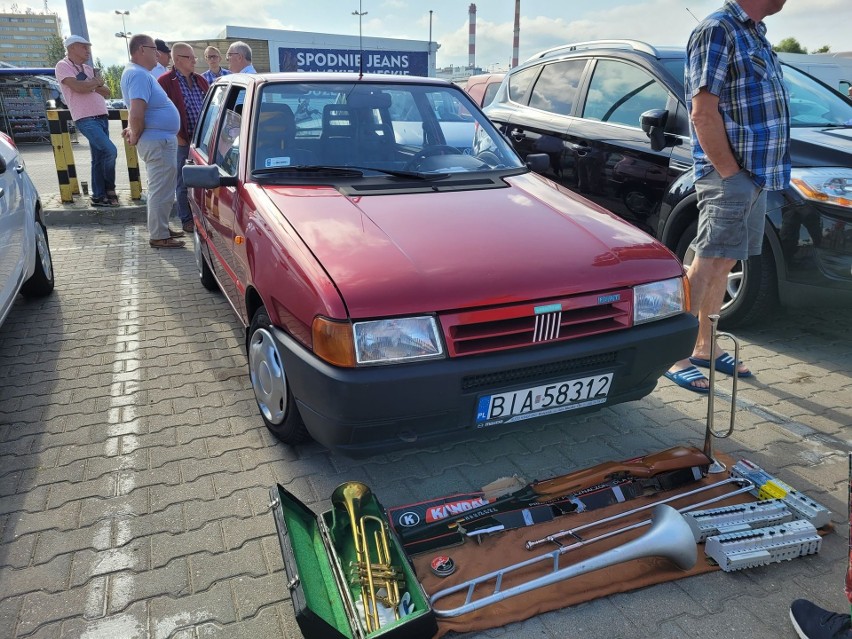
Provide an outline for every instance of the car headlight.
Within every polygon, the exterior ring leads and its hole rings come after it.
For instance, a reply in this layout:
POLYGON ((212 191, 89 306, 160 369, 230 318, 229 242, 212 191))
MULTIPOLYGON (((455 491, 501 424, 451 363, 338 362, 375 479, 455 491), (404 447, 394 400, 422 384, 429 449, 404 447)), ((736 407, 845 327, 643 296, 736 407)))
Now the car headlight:
POLYGON ((819 167, 815 168, 792 168, 791 185, 804 199, 848 208, 852 208, 852 169, 843 167, 819 167))
POLYGON ((657 320, 679 314, 688 310, 687 299, 684 282, 684 278, 680 277, 650 283, 634 287, 634 325, 657 320))
POLYGON ((444 350, 435 318, 430 316, 399 318, 357 322, 353 324, 356 361, 358 365, 371 364, 398 363, 415 360, 443 357, 444 350))
POLYGON ((445 353, 435 317, 429 316, 386 319, 351 323, 335 321, 322 317, 315 318, 312 327, 313 350, 318 357, 336 366, 348 367, 399 363, 444 357, 445 353))

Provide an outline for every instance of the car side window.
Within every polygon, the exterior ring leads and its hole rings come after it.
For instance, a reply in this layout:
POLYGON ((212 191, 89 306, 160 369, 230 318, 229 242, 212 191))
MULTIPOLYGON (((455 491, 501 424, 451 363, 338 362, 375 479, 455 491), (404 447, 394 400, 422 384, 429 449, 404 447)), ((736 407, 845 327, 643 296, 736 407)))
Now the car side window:
POLYGON ((213 92, 206 111, 198 128, 199 132, 196 143, 196 149, 208 159, 210 155, 209 152, 211 145, 215 128, 215 124, 218 119, 226 93, 226 86, 217 86, 213 88, 213 92))
POLYGON ((232 91, 224 105, 224 113, 216 145, 215 164, 219 165, 228 175, 236 175, 238 170, 240 154, 240 132, 242 117, 242 112, 245 96, 245 88, 239 88, 238 90, 232 91))
POLYGON ((651 109, 666 109, 669 92, 647 72, 631 64, 613 60, 598 60, 589 88, 582 118, 597 120, 610 123, 616 123, 638 128, 640 124, 640 117, 642 113, 651 109))
POLYGON ((508 91, 511 100, 520 104, 526 104, 532 82, 540 70, 540 66, 534 66, 511 75, 509 80, 508 91))
POLYGON ((497 92, 500 87, 501 82, 494 82, 487 85, 483 96, 481 105, 484 107, 489 105, 493 100, 497 92))
POLYGON ((554 63, 545 65, 533 88, 529 101, 529 106, 560 115, 571 115, 583 71, 586 65, 586 60, 581 59, 554 63))

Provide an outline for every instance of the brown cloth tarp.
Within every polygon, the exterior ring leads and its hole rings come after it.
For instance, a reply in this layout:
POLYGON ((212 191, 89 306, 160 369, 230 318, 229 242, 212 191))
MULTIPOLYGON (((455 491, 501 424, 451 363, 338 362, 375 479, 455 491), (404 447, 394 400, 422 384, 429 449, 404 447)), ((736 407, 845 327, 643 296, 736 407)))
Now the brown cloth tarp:
MULTIPOLYGON (((436 639, 451 631, 463 633, 499 627, 544 613, 606 596, 720 569, 707 562, 702 546, 697 548, 698 560, 694 568, 683 572, 667 559, 656 556, 645 557, 610 566, 516 596, 459 617, 438 619, 439 627, 436 639)), ((554 550, 554 544, 543 545, 529 552, 524 545, 527 540, 538 539, 561 530, 572 528, 706 485, 722 481, 730 476, 726 472, 713 475, 681 489, 635 499, 602 509, 558 517, 551 522, 500 533, 485 538, 481 544, 469 539, 464 544, 416 556, 412 560, 418 577, 429 596, 451 586, 554 550), (456 565, 456 571, 449 577, 439 578, 430 571, 430 560, 438 554, 451 556, 456 565)), ((600 554, 648 532, 651 526, 644 526, 563 554, 560 558, 560 569, 600 554)), ((501 591, 551 572, 553 561, 548 559, 536 564, 504 576, 501 591)), ((652 508, 611 523, 590 528, 580 534, 585 539, 650 518, 652 508)), ((737 484, 728 484, 668 504, 677 509, 735 490, 737 484)), ((435 609, 449 610, 464 604, 466 589, 435 602, 435 609)), ((746 493, 700 508, 701 510, 757 500, 751 494, 746 493)), ((494 580, 477 586, 473 600, 493 592, 494 580)), ((720 460, 730 468, 733 460, 719 454, 720 460)), ((573 539, 567 538, 561 541, 567 546, 573 539)))

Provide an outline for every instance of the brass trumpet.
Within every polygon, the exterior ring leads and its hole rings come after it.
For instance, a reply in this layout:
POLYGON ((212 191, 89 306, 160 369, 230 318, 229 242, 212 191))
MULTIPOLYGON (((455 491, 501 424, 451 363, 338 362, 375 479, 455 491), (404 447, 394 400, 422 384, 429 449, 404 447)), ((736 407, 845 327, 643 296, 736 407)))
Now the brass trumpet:
POLYGON ((349 518, 352 533, 356 559, 350 566, 350 582, 360 587, 365 619, 365 626, 368 633, 381 628, 381 619, 378 608, 379 603, 393 610, 395 619, 399 619, 400 588, 399 583, 404 583, 404 576, 401 570, 392 565, 387 525, 382 518, 372 515, 361 515, 361 504, 372 496, 371 489, 361 482, 351 481, 342 484, 336 488, 331 497, 332 504, 336 507, 345 510, 349 518), (368 524, 373 533, 373 546, 369 546, 368 533, 368 524), (380 595, 382 588, 386 594, 380 595))

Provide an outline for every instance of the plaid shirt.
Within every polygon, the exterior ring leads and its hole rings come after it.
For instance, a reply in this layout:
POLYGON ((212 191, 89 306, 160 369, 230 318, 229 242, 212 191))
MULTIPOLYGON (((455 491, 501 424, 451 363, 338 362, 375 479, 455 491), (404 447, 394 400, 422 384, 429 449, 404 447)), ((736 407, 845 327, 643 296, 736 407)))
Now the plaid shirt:
MULTIPOLYGON (((778 60, 765 36, 766 28, 763 22, 755 23, 734 0, 726 0, 724 6, 709 16, 696 27, 689 39, 685 75, 686 101, 691 113, 692 99, 702 88, 719 97, 719 107, 732 151, 740 166, 750 173, 755 183, 767 190, 781 190, 789 184, 791 170, 789 151, 789 99, 778 60)), ((706 174, 713 168, 692 129, 692 146, 696 180, 706 174)))
POLYGON ((191 87, 186 78, 180 73, 176 73, 180 87, 183 96, 186 113, 188 133, 191 138, 200 116, 203 102, 206 92, 200 87, 193 77, 191 87))

